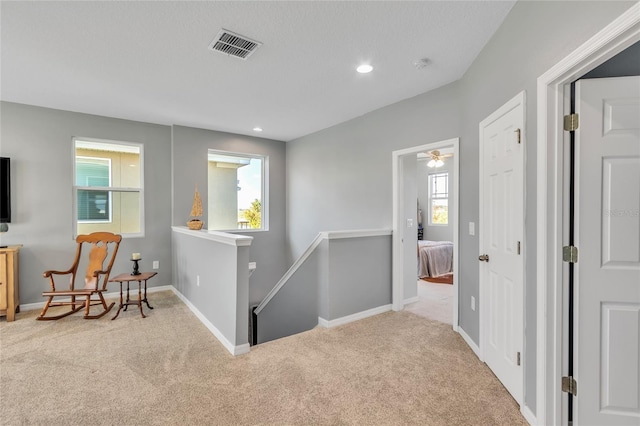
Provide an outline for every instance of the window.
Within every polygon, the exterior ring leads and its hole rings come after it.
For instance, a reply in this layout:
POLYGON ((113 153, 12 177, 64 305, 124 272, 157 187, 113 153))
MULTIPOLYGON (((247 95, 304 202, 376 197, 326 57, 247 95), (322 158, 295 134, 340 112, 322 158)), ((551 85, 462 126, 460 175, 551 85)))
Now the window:
POLYGON ((74 138, 74 186, 75 202, 74 213, 75 235, 101 231, 107 231, 123 235, 124 237, 143 236, 143 195, 142 146, 131 143, 74 138))
POLYGON ((434 173, 429 175, 429 225, 448 225, 448 172, 444 172, 440 173, 434 173))
POLYGON ((263 156, 248 154, 231 153, 223 151, 208 150, 208 229, 229 231, 238 229, 249 230, 268 230, 267 214, 268 210, 265 196, 267 185, 265 178, 268 158, 263 156))
MULTIPOLYGON (((99 222, 111 222, 111 207, 109 191, 85 190, 79 190, 77 196, 77 205, 78 221, 82 223, 99 222)), ((76 156, 76 185, 86 187, 96 186, 97 187, 107 187, 111 186, 111 159, 96 158, 76 156)))

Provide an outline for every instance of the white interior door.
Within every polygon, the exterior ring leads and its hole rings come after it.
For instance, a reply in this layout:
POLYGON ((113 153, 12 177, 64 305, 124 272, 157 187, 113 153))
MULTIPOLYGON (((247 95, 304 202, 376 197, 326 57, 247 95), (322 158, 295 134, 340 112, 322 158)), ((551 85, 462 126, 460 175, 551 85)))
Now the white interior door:
POLYGON ((578 261, 576 265, 574 359, 578 392, 574 404, 574 418, 578 425, 640 425, 640 142, 640 77, 588 79, 576 82, 576 111, 579 116, 579 127, 576 131, 576 235, 575 244, 578 248, 578 261))
POLYGON ((485 361, 518 403, 522 403, 523 389, 523 372, 521 355, 523 348, 523 312, 524 258, 523 254, 524 216, 524 91, 486 119, 480 125, 480 280, 481 350, 485 361))

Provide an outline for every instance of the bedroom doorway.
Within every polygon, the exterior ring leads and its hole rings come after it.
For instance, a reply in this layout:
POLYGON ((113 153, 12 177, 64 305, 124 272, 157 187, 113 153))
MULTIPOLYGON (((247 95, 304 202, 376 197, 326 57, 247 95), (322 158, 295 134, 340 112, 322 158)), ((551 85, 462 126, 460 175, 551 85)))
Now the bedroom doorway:
MULTIPOLYGON (((434 241, 447 241, 452 244, 453 279, 449 293, 450 303, 448 318, 454 330, 458 328, 458 209, 459 139, 455 138, 392 152, 393 168, 393 260, 392 308, 397 311, 404 309, 407 304, 419 301, 418 284, 419 256, 415 256, 419 248, 418 240, 426 243, 431 236, 434 241), (427 166, 430 161, 433 166, 440 160, 438 167, 427 166), (416 203, 420 198, 418 193, 422 191, 422 202, 416 203), (434 150, 440 158, 433 158, 434 150), (418 216, 422 209, 422 217, 418 216), (447 164, 445 176, 445 162, 447 164), (418 182, 421 178, 425 182, 418 182)), ((431 294, 440 299, 446 297, 448 292, 423 290, 422 294, 431 294)), ((449 285, 440 283, 430 285, 447 286, 449 285)), ((425 281, 425 288, 430 284, 425 281)))

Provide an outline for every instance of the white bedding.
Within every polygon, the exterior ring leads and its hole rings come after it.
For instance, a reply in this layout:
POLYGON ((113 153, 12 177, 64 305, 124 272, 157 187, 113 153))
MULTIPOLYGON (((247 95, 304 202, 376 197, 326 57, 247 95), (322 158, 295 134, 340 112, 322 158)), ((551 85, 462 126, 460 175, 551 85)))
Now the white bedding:
POLYGON ((436 241, 418 240, 418 278, 431 277, 435 277, 449 273, 453 271, 453 243, 449 241, 436 241))

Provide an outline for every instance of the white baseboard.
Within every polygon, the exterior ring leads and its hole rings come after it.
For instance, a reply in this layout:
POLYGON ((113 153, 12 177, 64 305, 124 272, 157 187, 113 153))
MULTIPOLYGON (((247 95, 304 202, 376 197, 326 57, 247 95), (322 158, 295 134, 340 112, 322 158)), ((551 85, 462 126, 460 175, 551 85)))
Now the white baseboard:
MULTIPOLYGON (((484 362, 480 349, 475 343, 459 325, 453 329, 458 332, 468 345, 473 351, 479 359, 480 361, 484 362)), ((531 425, 536 425, 538 424, 536 415, 531 411, 529 407, 525 406, 524 403, 520 406, 521 413, 527 422, 531 425)))
MULTIPOLYGON (((169 290, 173 292, 196 316, 223 345, 232 355, 241 355, 250 352, 250 347, 249 343, 237 346, 228 341, 224 335, 188 300, 174 287, 170 285, 147 287, 147 293, 152 293, 169 290)), ((38 310, 43 309, 45 302, 37 302, 39 303, 21 304, 20 307, 21 311, 38 310)), ((104 293, 104 298, 119 298, 120 294, 119 290, 116 292, 104 293)), ((135 290, 131 290, 132 292, 137 293, 137 287, 135 290)))
POLYGON ((531 425, 538 425, 537 418, 534 413, 530 410, 530 408, 524 405, 524 404, 522 405, 521 406, 521 413, 527 422, 531 425))
POLYGON ((318 316, 318 325, 327 328, 331 328, 373 316, 382 313, 386 312, 391 310, 392 305, 388 304, 357 313, 332 320, 327 320, 318 316))
POLYGON ((404 300, 404 305, 406 305, 420 301, 419 300, 419 296, 414 296, 416 297, 409 298, 404 300))
MULTIPOLYGON (((26 304, 20 304, 20 311, 40 310, 44 307, 45 301, 41 302, 26 304)), ((147 293, 152 293, 162 291, 170 290, 174 290, 173 286, 169 285, 164 286, 148 287, 147 293)), ((119 290, 117 292, 103 293, 105 298, 119 298, 120 295, 119 290)), ((137 286, 134 291, 133 286, 130 291, 133 293, 137 293, 137 286)), ((62 301, 70 301, 70 297, 65 299, 56 299, 62 301)))
POLYGON ((462 328, 462 327, 458 326, 458 332, 463 338, 468 345, 478 357, 483 362, 479 348, 475 343, 466 333, 462 328))
POLYGON ((43 308, 44 304, 44 301, 40 303, 21 304, 19 305, 21 313, 22 312, 34 310, 39 310, 43 308))
POLYGON ((249 343, 238 345, 234 345, 199 311, 189 300, 176 289, 171 286, 171 289, 196 316, 222 344, 233 356, 245 354, 250 351, 250 347, 249 343))

